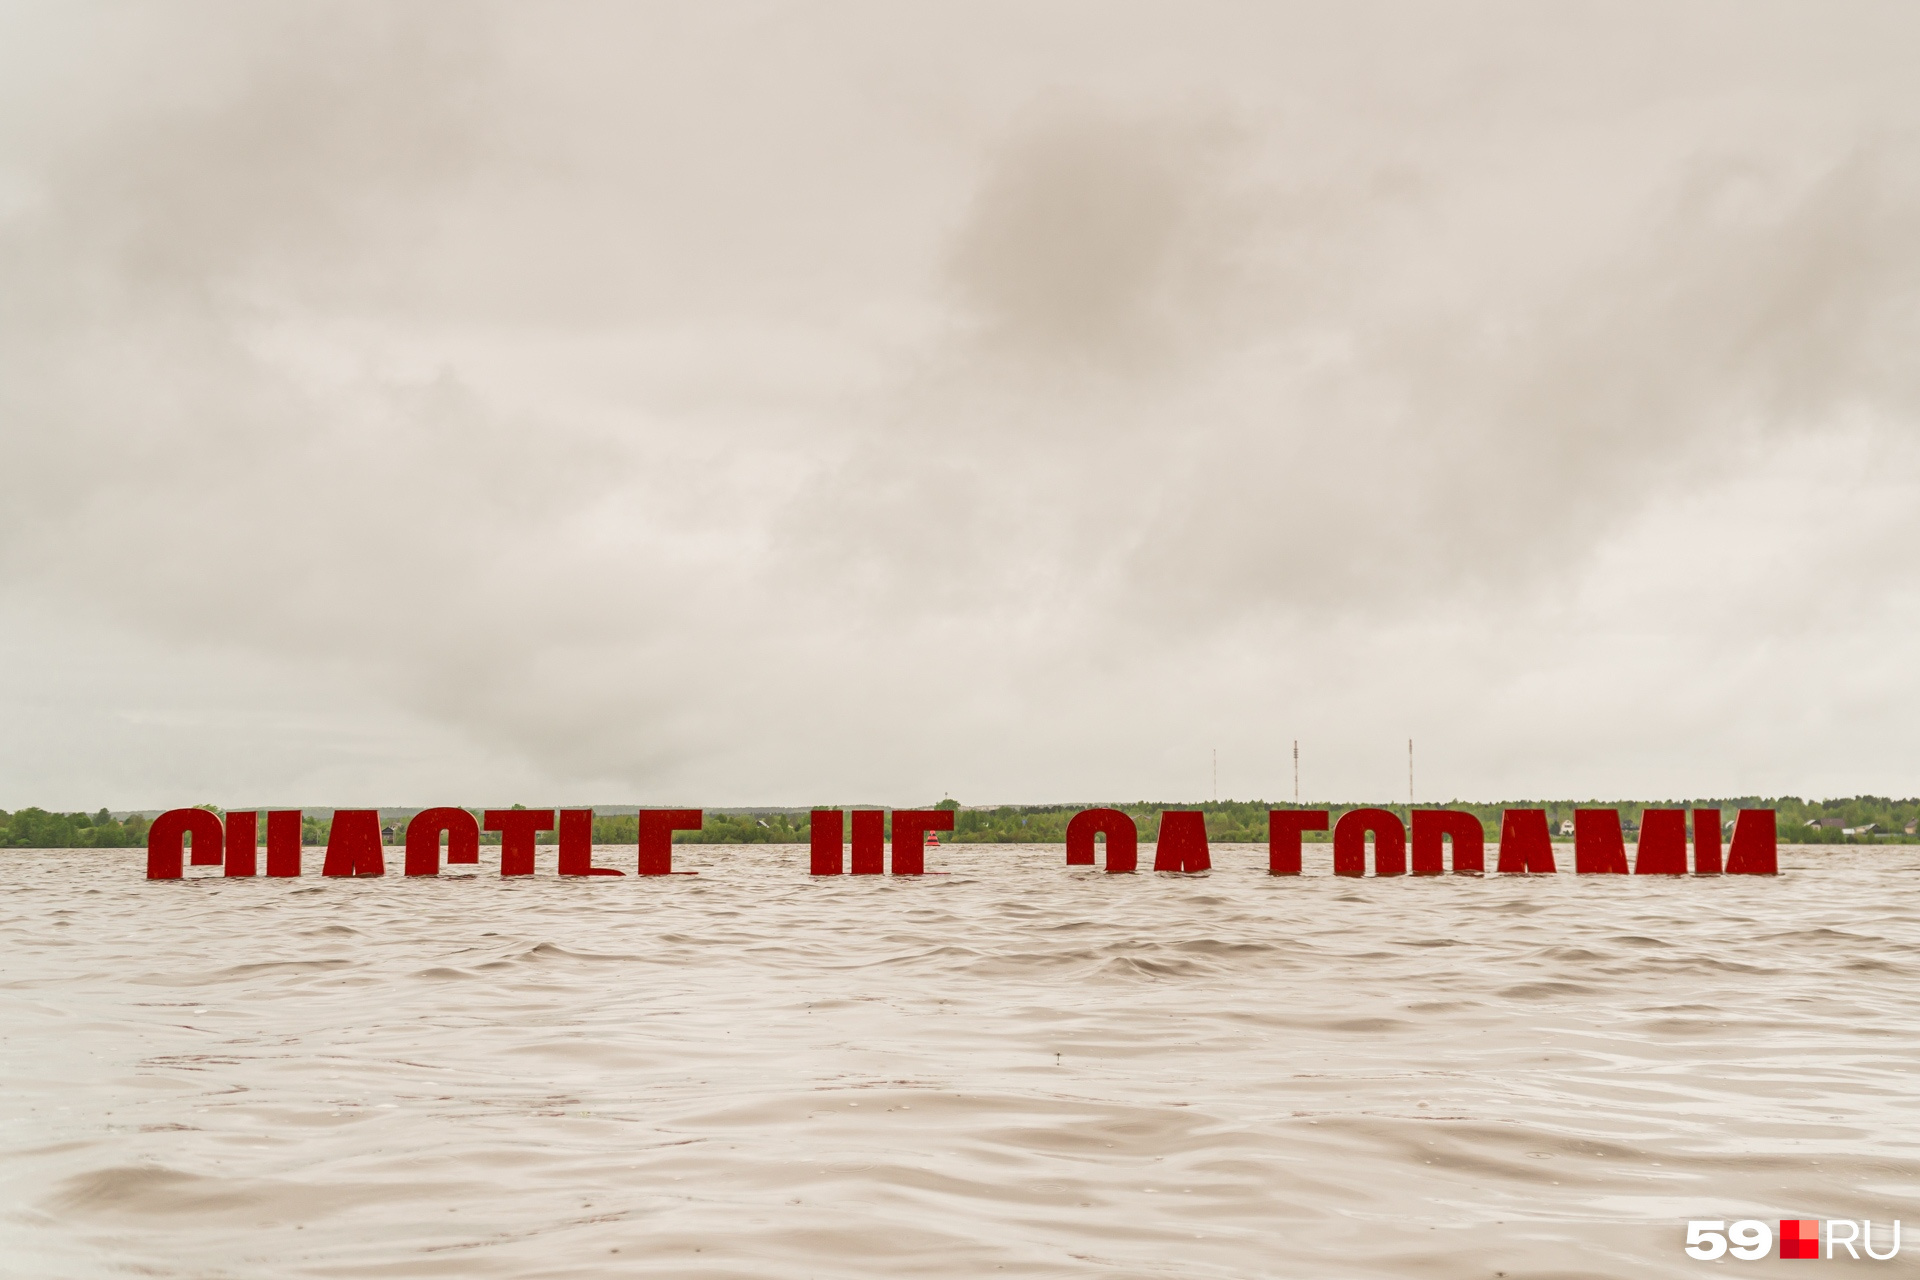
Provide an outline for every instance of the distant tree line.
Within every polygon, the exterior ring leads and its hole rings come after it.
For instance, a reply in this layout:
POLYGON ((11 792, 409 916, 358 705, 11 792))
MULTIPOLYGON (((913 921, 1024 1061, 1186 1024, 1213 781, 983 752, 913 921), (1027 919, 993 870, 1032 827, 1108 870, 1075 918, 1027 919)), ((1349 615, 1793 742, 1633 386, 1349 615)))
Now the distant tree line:
MULTIPOLYGON (((1794 843, 1872 843, 1915 838, 1911 830, 1920 819, 1920 798, 1899 800, 1871 796, 1816 802, 1790 797, 1750 796, 1662 801, 1583 800, 1524 800, 1489 803, 1454 801, 1414 806, 1463 810, 1477 815, 1491 839, 1497 838, 1504 809, 1544 809, 1556 839, 1572 839, 1560 831, 1579 808, 1617 809, 1628 828, 1637 829, 1646 808, 1719 809, 1723 823, 1731 823, 1741 808, 1775 808, 1781 840, 1794 843), (1810 828, 1810 821, 1829 824, 1810 828)), ((1379 805, 1236 801, 1181 803, 1141 801, 1098 805, 1121 810, 1134 819, 1144 841, 1156 837, 1160 812, 1177 808, 1204 811, 1209 839, 1215 843, 1265 843, 1270 809, 1326 809, 1331 825, 1352 808, 1384 807, 1405 819, 1408 809, 1404 803, 1379 805)), ((1091 804, 962 808, 956 815, 956 830, 947 838, 959 843, 1062 843, 1071 817, 1091 804)), ((1330 832, 1306 833, 1308 841, 1329 841, 1330 832)))
MULTIPOLYGON (((1450 802, 1419 806, 1469 810, 1481 819, 1491 839, 1497 838, 1502 809, 1544 808, 1557 839, 1577 808, 1617 808, 1628 827, 1636 829, 1646 808, 1717 808, 1728 823, 1740 808, 1775 808, 1782 842, 1827 844, 1905 842, 1917 839, 1911 830, 1920 822, 1920 800, 1866 796, 1823 801, 1757 796, 1652 802, 1607 800, 1569 801, 1450 802)), ((1064 842, 1067 823, 1085 807, 1116 807, 1135 819, 1143 841, 1156 838, 1160 811, 1172 809, 1203 810, 1210 840, 1215 843, 1261 843, 1267 839, 1267 812, 1274 808, 1328 809, 1331 822, 1355 807, 1384 807, 1405 817, 1406 805, 1292 804, 1261 801, 1088 803, 967 808, 949 799, 936 806, 955 810, 955 830, 940 837, 953 843, 1056 844, 1064 842)), ((0 848, 142 847, 150 820, 138 812, 116 819, 110 811, 59 813, 29 807, 10 814, 0 809, 0 848)), ((675 833, 676 844, 799 844, 810 839, 809 810, 708 810, 701 831, 675 833)), ((596 814, 593 837, 598 844, 630 844, 637 840, 637 818, 633 813, 596 814)), ((303 814, 302 839, 306 845, 325 845, 329 833, 331 810, 303 814)), ((381 810, 392 844, 404 843, 407 820, 419 810, 381 810)), ((498 844, 498 833, 483 833, 483 843, 498 844)), ((1309 841, 1331 839, 1328 832, 1307 834, 1309 841)), ((541 844, 556 843, 556 832, 542 834, 541 844)))
POLYGON ((106 808, 94 813, 57 813, 30 807, 13 813, 0 810, 0 847, 58 848, 81 847, 138 847, 144 844, 149 821, 138 813, 123 820, 116 820, 106 808))

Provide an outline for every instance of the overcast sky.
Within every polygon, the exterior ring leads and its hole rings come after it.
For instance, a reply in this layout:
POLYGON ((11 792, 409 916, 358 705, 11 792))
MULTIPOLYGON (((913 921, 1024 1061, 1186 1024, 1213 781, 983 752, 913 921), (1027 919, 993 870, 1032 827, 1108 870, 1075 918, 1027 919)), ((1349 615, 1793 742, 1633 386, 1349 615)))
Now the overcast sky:
POLYGON ((81 4, 0 4, 0 805, 883 802, 1192 799, 1221 796, 1292 798, 1291 742, 1301 741, 1303 798, 1402 800, 1412 737, 1419 799, 1920 791, 1920 6, 1898 3, 1006 4, 81 4))

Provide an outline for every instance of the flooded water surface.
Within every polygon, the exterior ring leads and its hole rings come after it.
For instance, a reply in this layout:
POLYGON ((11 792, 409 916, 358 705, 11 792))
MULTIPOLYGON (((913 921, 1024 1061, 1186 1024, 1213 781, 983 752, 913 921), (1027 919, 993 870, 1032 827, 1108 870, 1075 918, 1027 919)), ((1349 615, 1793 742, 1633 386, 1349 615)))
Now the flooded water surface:
MULTIPOLYGON (((1686 1219, 1867 1218, 1920 1232, 1920 850, 1784 850, 1779 878, 1510 877, 1373 880, 1266 877, 1264 848, 1215 848, 1212 874, 1114 876, 1065 867, 1059 847, 946 847, 928 861, 948 876, 809 879, 804 848, 683 846, 684 878, 563 880, 482 874, 410 879, 145 882, 140 851, 8 851, 0 855, 1 1267, 19 1276, 904 1277, 1680 1276, 1711 1268, 1682 1254, 1686 1219)), ((1894 1274, 1920 1261, 1919 1240, 1892 1262, 1848 1264, 1894 1274)), ((1763 1275, 1796 1263, 1719 1263, 1763 1275)))

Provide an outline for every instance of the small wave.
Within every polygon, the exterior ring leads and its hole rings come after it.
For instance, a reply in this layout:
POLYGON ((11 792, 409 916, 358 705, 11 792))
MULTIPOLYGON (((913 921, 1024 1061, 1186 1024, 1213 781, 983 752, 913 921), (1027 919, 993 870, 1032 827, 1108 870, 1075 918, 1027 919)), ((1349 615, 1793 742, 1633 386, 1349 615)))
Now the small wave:
POLYGON ((1501 989, 1497 993, 1501 998, 1528 1000, 1538 1000, 1594 993, 1595 988, 1584 984, 1562 981, 1537 981, 1512 985, 1501 989))

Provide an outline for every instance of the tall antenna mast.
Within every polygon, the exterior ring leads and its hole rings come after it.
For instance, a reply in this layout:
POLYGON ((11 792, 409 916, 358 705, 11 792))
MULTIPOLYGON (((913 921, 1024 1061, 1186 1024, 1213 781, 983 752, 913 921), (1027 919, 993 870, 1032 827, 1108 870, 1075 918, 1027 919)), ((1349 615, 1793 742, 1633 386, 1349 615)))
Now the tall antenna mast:
POLYGON ((1409 823, 1411 820, 1411 814, 1414 803, 1414 743, 1411 736, 1408 741, 1408 776, 1409 796, 1408 803, 1409 823))
POLYGON ((1299 744, 1297 738, 1293 743, 1293 762, 1294 802, 1296 806, 1300 803, 1299 765, 1299 744))

